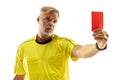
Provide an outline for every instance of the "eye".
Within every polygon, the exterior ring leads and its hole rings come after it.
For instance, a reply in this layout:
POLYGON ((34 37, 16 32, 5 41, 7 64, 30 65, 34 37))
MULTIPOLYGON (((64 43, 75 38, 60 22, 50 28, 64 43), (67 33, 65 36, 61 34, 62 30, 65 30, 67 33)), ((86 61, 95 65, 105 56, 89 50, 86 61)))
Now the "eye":
POLYGON ((51 21, 54 23, 56 23, 58 21, 50 16, 48 16, 44 19, 48 22, 52 22, 51 21))
POLYGON ((49 15, 48 17, 46 17, 47 22, 48 21, 51 21, 51 19, 49 15))
POLYGON ((58 20, 54 20, 54 23, 58 22, 56 21, 58 20))

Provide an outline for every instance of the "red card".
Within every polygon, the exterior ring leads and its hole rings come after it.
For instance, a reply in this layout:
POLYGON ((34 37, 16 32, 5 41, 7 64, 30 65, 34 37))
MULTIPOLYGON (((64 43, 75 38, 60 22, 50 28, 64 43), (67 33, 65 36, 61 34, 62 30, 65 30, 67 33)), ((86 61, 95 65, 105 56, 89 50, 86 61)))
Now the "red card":
POLYGON ((97 29, 103 29, 103 12, 96 11, 92 11, 91 13, 92 19, 92 29, 91 30, 93 31, 97 29))

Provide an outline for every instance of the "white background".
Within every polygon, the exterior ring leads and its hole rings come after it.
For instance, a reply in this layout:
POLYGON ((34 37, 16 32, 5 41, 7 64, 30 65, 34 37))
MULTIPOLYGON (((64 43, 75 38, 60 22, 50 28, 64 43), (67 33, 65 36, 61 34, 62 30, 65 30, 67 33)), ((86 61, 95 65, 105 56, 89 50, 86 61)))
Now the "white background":
POLYGON ((0 80, 12 80, 13 76, 14 76, 13 72, 15 57, 16 51, 19 44, 23 41, 37 34, 38 30, 38 25, 36 19, 39 14, 39 10, 42 6, 47 5, 55 7, 60 11, 60 18, 56 27, 55 32, 56 33, 62 36, 69 37, 73 39, 78 43, 82 45, 88 44, 95 43, 95 39, 94 41, 91 30, 91 11, 103 11, 104 13, 104 30, 108 32, 110 36, 109 39, 108 44, 108 48, 106 51, 102 51, 100 52, 96 55, 90 58, 86 59, 79 59, 78 61, 74 62, 70 60, 70 64, 69 68, 70 72, 70 76, 71 80, 120 80, 120 58, 119 37, 120 32, 119 30, 120 24, 119 26, 120 21, 119 0, 0 0, 0 80))

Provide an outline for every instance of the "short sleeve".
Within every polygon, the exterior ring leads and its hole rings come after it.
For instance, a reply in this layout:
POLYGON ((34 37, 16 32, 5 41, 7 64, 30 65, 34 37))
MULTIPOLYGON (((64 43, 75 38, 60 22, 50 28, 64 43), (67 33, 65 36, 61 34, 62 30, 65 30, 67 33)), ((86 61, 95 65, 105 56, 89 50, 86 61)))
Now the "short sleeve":
POLYGON ((72 53, 73 48, 78 45, 75 41, 69 38, 64 38, 65 40, 64 44, 65 48, 65 54, 66 52, 68 56, 72 58, 71 59, 74 61, 78 60, 78 58, 73 58, 71 57, 72 53))
POLYGON ((23 65, 23 54, 24 56, 23 52, 23 48, 22 50, 21 46, 19 46, 16 54, 16 59, 14 67, 14 73, 17 74, 25 74, 24 68, 23 65))

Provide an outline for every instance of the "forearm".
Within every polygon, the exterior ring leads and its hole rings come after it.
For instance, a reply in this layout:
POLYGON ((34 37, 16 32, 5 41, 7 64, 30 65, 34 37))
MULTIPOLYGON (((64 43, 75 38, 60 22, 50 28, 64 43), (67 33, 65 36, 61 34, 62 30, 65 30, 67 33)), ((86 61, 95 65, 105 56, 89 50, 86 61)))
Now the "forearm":
POLYGON ((15 75, 14 79, 12 80, 24 80, 25 75, 15 75))
POLYGON ((73 58, 86 58, 91 57, 98 53, 99 51, 104 50, 107 48, 107 43, 109 35, 107 34, 108 33, 100 29, 96 29, 98 30, 93 31, 93 35, 95 40, 96 40, 96 44, 90 44, 83 46, 81 46, 79 45, 73 48, 72 55, 73 58))
POLYGON ((77 45, 79 46, 74 47, 73 52, 73 57, 82 58, 88 58, 93 56, 99 52, 99 50, 97 49, 95 44, 90 44, 83 46, 77 45))

